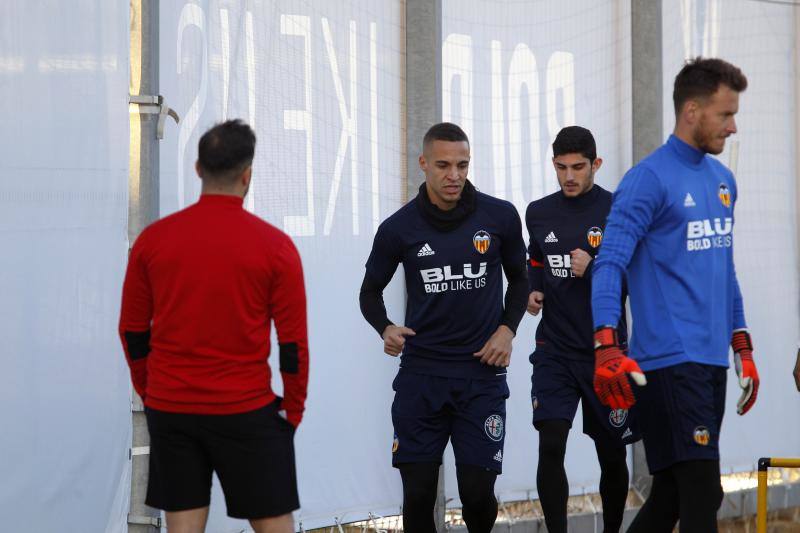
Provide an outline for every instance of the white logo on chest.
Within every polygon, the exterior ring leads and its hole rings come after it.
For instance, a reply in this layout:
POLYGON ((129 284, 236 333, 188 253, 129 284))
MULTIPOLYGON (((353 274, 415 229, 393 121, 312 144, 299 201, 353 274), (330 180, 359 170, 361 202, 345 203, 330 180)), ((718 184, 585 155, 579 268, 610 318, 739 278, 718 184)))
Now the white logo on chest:
POLYGON ((462 274, 453 273, 450 265, 439 268, 422 269, 420 272, 424 283, 431 283, 445 281, 466 279, 473 279, 481 277, 486 273, 487 262, 480 262, 477 273, 473 271, 473 265, 470 263, 465 263, 463 266, 462 274))

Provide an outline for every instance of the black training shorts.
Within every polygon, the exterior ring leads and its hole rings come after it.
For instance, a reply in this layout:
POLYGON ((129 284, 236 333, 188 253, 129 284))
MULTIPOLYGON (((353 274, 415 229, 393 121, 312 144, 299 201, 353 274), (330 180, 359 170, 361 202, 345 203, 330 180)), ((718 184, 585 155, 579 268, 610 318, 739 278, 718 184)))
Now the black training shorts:
POLYGON ((261 408, 243 413, 227 415, 208 415, 173 413, 146 408, 146 415, 151 442, 150 446, 149 477, 146 505, 167 511, 178 511, 209 506, 213 471, 218 475, 226 501, 228 515, 235 518, 256 519, 283 515, 299 508, 293 440, 294 428, 278 414, 279 399, 261 408))

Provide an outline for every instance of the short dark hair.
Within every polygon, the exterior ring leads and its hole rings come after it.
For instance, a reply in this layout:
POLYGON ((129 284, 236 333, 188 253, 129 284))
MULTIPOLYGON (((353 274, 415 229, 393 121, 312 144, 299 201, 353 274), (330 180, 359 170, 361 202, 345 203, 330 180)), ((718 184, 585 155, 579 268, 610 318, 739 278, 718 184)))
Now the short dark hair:
POLYGON ((235 119, 217 124, 203 134, 199 141, 198 150, 198 163, 203 171, 204 177, 216 181, 232 181, 253 162, 256 140, 255 134, 248 124, 239 119, 235 119))
POLYGON ((552 145, 553 153, 553 157, 571 153, 579 153, 593 162, 597 157, 596 145, 595 140, 590 130, 579 126, 568 126, 560 130, 555 139, 552 145))
POLYGON ((748 84, 747 78, 738 67, 719 58, 704 58, 699 56, 687 61, 675 78, 673 92, 673 100, 676 117, 686 101, 696 98, 705 99, 709 98, 718 90, 720 85, 724 85, 738 93, 745 91, 748 84))
POLYGON ((469 145, 469 140, 466 134, 458 125, 447 122, 443 122, 434 125, 427 131, 423 139, 423 151, 429 144, 435 140, 440 140, 452 142, 467 142, 469 145))

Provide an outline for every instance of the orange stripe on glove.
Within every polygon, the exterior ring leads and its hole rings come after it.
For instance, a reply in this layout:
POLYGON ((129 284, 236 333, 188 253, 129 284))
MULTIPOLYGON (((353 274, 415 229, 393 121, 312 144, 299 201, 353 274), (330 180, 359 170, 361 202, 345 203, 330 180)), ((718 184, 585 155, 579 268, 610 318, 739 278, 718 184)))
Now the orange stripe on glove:
POLYGON ((741 415, 745 414, 754 404, 757 397, 760 381, 759 376, 753 358, 753 347, 751 338, 747 330, 738 330, 733 332, 731 343, 734 353, 734 360, 735 368, 739 381, 739 385, 744 390, 737 403, 737 413, 741 415))

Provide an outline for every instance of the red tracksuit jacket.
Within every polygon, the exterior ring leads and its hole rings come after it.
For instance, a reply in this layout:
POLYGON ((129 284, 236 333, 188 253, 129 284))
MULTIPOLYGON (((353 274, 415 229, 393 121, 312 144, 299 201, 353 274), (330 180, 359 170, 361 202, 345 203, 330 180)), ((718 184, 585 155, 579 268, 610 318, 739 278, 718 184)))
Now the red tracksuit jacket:
POLYGON ((131 250, 123 291, 119 331, 134 386, 148 407, 169 412, 204 414, 232 414, 256 409, 273 401, 276 397, 270 386, 271 374, 267 359, 270 353, 270 322, 274 320, 279 343, 280 369, 284 385, 283 407, 289 421, 296 426, 302 418, 308 383, 308 352, 305 295, 301 261, 290 237, 242 208, 242 198, 225 195, 202 195, 198 203, 154 223, 142 232, 131 250))

